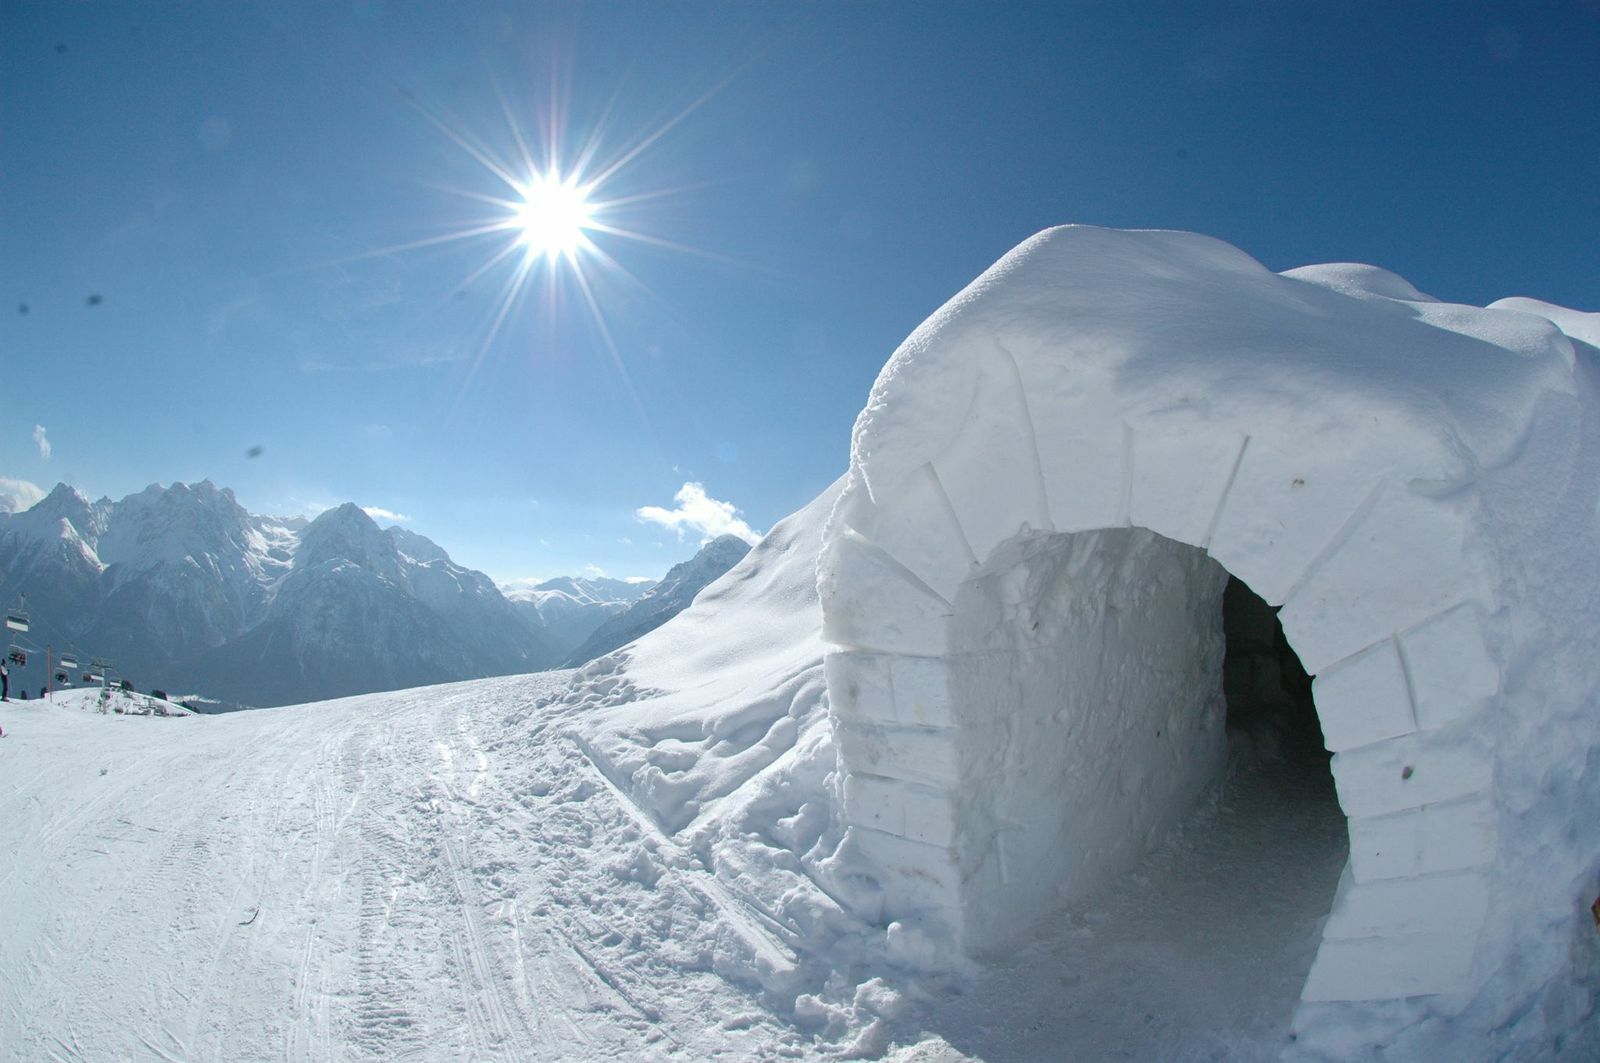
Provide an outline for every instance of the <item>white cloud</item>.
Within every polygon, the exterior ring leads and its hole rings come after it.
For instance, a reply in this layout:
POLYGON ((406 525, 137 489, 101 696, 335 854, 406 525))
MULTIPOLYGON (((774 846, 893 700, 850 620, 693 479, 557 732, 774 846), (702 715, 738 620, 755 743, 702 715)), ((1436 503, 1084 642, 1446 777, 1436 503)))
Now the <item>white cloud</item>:
POLYGON ((47 492, 37 485, 25 480, 0 477, 0 513, 14 513, 28 509, 44 498, 47 492))
POLYGON ((641 507, 634 512, 640 520, 661 525, 677 531, 681 538, 685 528, 697 531, 707 539, 730 533, 752 544, 760 537, 738 514, 737 508, 731 503, 717 500, 708 496, 700 483, 686 482, 674 496, 677 507, 669 510, 654 506, 641 507))
POLYGON ((46 427, 36 424, 33 429, 32 437, 42 459, 49 460, 52 452, 52 447, 46 436, 46 427))
POLYGON ((407 515, 376 506, 364 506, 363 511, 375 520, 385 520, 398 523, 408 522, 412 519, 407 515))
POLYGON ((591 563, 584 566, 579 570, 582 574, 591 578, 602 578, 606 576, 605 570, 599 566, 591 563))

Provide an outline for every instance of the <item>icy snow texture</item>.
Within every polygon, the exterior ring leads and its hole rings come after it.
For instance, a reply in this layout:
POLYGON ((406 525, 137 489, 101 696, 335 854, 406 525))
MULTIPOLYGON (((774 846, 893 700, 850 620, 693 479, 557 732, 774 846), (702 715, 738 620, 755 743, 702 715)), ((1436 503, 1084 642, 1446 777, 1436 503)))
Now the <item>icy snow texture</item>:
MULTIPOLYGON (((1340 264, 1273 274, 1235 248, 1201 235, 1066 227, 1041 233, 1006 256, 915 331, 883 370, 855 427, 850 475, 825 539, 821 584, 829 680, 850 833, 842 857, 876 869, 882 918, 920 936, 922 963, 954 965, 949 947, 983 950, 1054 902, 1057 882, 1000 874, 1013 911, 998 913, 981 848, 1013 824, 991 807, 1027 803, 1023 788, 1045 753, 1027 741, 996 763, 975 755, 996 732, 1063 707, 1066 727, 1089 726, 1094 714, 1042 677, 1014 676, 997 698, 970 629, 986 598, 972 587, 1038 538, 1082 550, 1072 533, 1140 527, 1204 551, 1275 606, 1314 687, 1351 836, 1351 860, 1303 995, 1295 1053, 1339 1057, 1350 1029, 1418 1055, 1482 1041, 1519 1054, 1553 1050, 1593 1013, 1600 955, 1578 928, 1600 886, 1600 713, 1596 713, 1597 449, 1591 317, 1527 302, 1491 310, 1440 303, 1382 269, 1340 264), (872 726, 916 735, 921 763, 951 762, 955 777, 935 782, 890 765, 846 735, 872 726)), ((1077 820, 1158 824, 1136 795, 1111 787, 1064 813, 1077 820)), ((1052 769, 1064 779, 1095 771, 1106 750, 1066 745, 1052 769)), ((1089 654, 1115 668, 1136 664, 1147 651, 1132 641, 1089 654)), ((1025 640, 1012 636, 1000 651, 1024 664, 1025 640)), ((1097 623, 1138 627, 1106 606, 1097 623)))

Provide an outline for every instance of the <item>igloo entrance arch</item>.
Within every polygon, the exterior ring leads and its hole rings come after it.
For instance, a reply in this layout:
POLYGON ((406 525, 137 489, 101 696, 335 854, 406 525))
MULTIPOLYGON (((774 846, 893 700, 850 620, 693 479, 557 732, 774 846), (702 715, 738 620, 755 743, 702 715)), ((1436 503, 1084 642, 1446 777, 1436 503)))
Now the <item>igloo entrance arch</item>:
MULTIPOLYGON (((967 872, 964 931, 970 947, 1000 946, 1059 903, 1085 896, 1126 868, 1186 813, 1224 765, 1223 636, 1221 602, 1227 575, 1202 552, 1137 528, 1069 535, 1027 532, 1000 545, 959 589, 952 604, 953 717, 974 722, 959 741, 963 762, 956 785, 964 789, 961 859, 967 872), (1004 777, 1006 785, 979 785, 983 777, 1004 777)), ((858 745, 856 728, 845 727, 841 741, 858 745)))
POLYGON ((1220 755, 1215 687, 1195 682, 1221 651, 1212 604, 1229 572, 1274 606, 1308 673, 1349 833, 1349 859, 1302 995, 1310 1003, 1441 996, 1460 1001, 1496 969, 1505 938, 1488 932, 1503 835, 1487 716, 1505 703, 1494 617, 1505 609, 1500 469, 1542 432, 1539 404, 1573 387, 1569 345, 1545 321, 1437 305, 1396 278, 1364 267, 1328 267, 1280 277, 1227 245, 1195 235, 1070 228, 1043 233, 1007 256, 913 334, 883 371, 855 428, 850 477, 825 536, 821 574, 829 692, 851 845, 879 884, 868 915, 921 933, 924 963, 953 963, 954 951, 983 952, 1081 883, 1090 887, 1185 811, 1220 755), (1039 813, 1039 793, 1077 785, 1065 812, 1039 813), (1496 397, 1492 405, 1459 384, 1467 376, 1496 397), (1077 739, 1049 729, 1071 719, 1077 739), (1142 706, 1125 720, 1104 708, 1142 706))

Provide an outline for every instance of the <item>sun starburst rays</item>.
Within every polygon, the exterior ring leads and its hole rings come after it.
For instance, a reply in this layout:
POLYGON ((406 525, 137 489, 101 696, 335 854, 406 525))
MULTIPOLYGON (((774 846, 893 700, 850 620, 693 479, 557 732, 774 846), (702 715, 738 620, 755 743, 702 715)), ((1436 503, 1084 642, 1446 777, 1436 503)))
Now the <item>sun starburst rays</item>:
POLYGON ((578 132, 569 118, 565 87, 553 73, 544 107, 519 113, 531 115, 531 132, 498 84, 493 88, 505 131, 496 139, 499 148, 407 93, 405 98, 424 120, 473 163, 481 179, 473 187, 431 186, 480 208, 446 232, 356 256, 366 258, 455 245, 485 244, 488 251, 439 302, 440 309, 493 278, 493 293, 477 328, 465 375, 451 408, 460 405, 490 352, 502 338, 534 325, 545 335, 533 351, 555 351, 569 319, 587 322, 596 350, 621 378, 620 383, 636 404, 640 401, 611 320, 621 307, 663 303, 660 296, 616 257, 617 243, 627 243, 726 262, 731 260, 652 232, 646 214, 663 201, 705 183, 642 185, 634 177, 642 160, 673 130, 726 86, 728 78, 675 113, 629 138, 612 136, 623 95, 619 89, 578 132))

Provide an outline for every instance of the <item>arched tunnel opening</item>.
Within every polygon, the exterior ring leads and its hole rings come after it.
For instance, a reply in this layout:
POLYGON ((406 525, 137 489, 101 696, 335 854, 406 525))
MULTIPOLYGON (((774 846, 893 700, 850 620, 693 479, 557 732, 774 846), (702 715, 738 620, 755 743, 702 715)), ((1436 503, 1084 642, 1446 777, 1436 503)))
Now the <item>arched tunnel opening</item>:
POLYGON ((1225 649, 1222 675, 1227 728, 1236 745, 1243 745, 1260 757, 1291 760, 1301 772, 1332 784, 1329 759, 1312 693, 1312 681, 1286 636, 1276 610, 1250 588, 1246 583, 1229 574, 1221 602, 1225 649))
MULTIPOLYGON (((957 592, 954 626, 960 711, 969 784, 955 848, 966 885, 964 904, 969 950, 1001 969, 1048 967, 1075 990, 1061 1001, 1077 1024, 1167 1023, 1175 1030, 1254 1030, 1269 1040, 1285 1030, 1314 957, 1347 853, 1347 839, 1308 677, 1277 619, 1276 611, 1202 550, 1137 527, 1067 534, 1027 532, 999 546, 957 592), (1104 979, 1107 971, 1171 991, 1129 1013, 1104 979)), ((1004 1011, 1017 985, 1003 976, 973 999, 1004 1011)))

